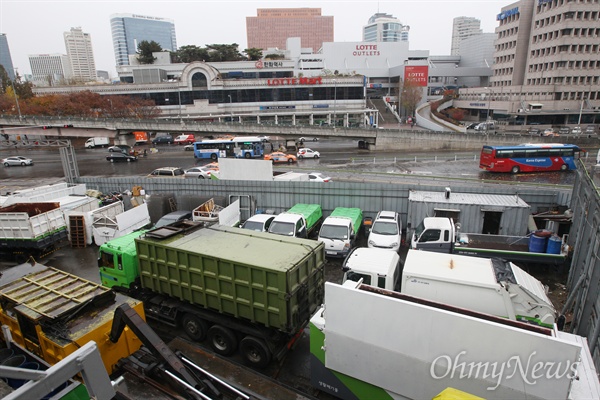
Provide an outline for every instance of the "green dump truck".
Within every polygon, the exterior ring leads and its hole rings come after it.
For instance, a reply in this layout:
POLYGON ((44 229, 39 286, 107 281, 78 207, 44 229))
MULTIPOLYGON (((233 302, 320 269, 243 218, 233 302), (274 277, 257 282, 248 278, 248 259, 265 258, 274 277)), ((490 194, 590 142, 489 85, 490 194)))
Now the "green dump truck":
POLYGON ((272 222, 269 228, 269 233, 287 236, 305 238, 316 237, 316 234, 323 220, 323 216, 321 206, 317 204, 296 204, 295 206, 277 216, 272 222))
POLYGON ((324 272, 324 250, 322 244, 316 241, 276 237, 267 233, 222 226, 205 227, 197 223, 184 222, 180 226, 167 226, 145 232, 138 232, 106 243, 100 247, 99 264, 102 283, 117 290, 125 290, 130 296, 143 300, 147 317, 175 327, 180 326, 191 339, 199 341, 206 339, 216 353, 227 356, 239 349, 245 361, 250 365, 261 367, 267 366, 272 358, 280 359, 302 333, 310 317, 323 302, 324 272))
POLYGON ((323 222, 319 231, 318 240, 324 243, 325 246, 326 256, 333 257, 346 257, 350 251, 354 246, 358 233, 362 226, 363 216, 362 210, 358 208, 337 207, 333 211, 323 222))

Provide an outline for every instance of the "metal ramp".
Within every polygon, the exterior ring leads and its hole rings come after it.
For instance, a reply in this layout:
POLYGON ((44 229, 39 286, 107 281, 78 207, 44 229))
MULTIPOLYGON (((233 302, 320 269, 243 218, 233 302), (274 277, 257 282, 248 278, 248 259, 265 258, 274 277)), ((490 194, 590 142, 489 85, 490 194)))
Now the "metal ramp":
POLYGON ((74 148, 69 144, 68 146, 60 148, 61 164, 62 162, 63 170, 67 182, 73 184, 75 183, 75 179, 80 177, 74 148))

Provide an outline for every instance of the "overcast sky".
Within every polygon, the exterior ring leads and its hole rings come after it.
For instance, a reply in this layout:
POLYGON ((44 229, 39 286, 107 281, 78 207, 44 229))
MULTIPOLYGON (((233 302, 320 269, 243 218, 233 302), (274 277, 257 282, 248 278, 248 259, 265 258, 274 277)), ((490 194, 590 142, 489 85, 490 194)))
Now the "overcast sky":
POLYGON ((410 27, 410 50, 429 50, 431 55, 449 55, 453 18, 461 15, 480 19, 483 32, 493 32, 497 25, 495 18, 503 7, 513 2, 506 0, 391 0, 384 1, 368 0, 359 1, 337 0, 322 1, 308 0, 301 2, 282 0, 277 1, 221 0, 173 0, 169 1, 137 0, 129 1, 107 0, 0 0, 0 33, 6 33, 14 66, 21 75, 31 73, 28 54, 66 54, 63 33, 74 27, 81 27, 85 33, 91 34, 96 69, 109 71, 115 77, 115 61, 110 26, 110 15, 116 13, 131 13, 174 20, 178 46, 191 45, 203 47, 209 44, 226 44, 237 43, 241 52, 247 47, 246 32, 246 16, 256 16, 257 8, 304 7, 321 8, 323 16, 334 16, 334 38, 336 42, 357 42, 362 40, 362 28, 376 11, 391 14, 410 27))

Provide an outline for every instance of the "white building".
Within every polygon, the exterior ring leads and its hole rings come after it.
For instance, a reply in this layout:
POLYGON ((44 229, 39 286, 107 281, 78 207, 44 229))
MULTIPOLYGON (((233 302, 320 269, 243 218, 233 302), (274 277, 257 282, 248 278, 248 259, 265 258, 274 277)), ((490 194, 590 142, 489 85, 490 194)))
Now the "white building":
POLYGON ((401 41, 408 42, 409 38, 409 32, 410 28, 408 25, 404 25, 396 18, 389 14, 381 13, 377 13, 368 19, 368 24, 363 27, 363 42, 396 42, 401 41))
POLYGON ((453 19, 453 26, 451 42, 451 55, 461 55, 460 50, 460 42, 465 39, 475 35, 478 35, 482 33, 482 29, 480 29, 480 20, 472 17, 461 16, 453 19))
POLYGON ((35 55, 28 55, 29 60, 32 73, 32 80, 35 85, 42 86, 50 86, 63 85, 72 76, 69 58, 66 54, 37 54, 35 55))
POLYGON ((71 28, 70 32, 64 32, 65 45, 71 66, 72 77, 83 82, 90 81, 95 81, 97 77, 90 33, 84 33, 81 27, 76 28, 71 28))

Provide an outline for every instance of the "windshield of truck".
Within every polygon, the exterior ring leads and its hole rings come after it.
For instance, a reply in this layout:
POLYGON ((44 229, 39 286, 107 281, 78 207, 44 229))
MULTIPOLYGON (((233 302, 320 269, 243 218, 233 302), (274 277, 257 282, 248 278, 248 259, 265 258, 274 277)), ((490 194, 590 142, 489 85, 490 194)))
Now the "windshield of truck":
POLYGON ((425 229, 424 222, 421 222, 417 227, 415 230, 415 234, 416 238, 419 238, 421 234, 422 234, 425 229))
POLYGON ((376 234, 385 235, 398 235, 398 224, 392 221, 392 222, 377 220, 373 225, 371 231, 376 234))
POLYGON ((103 267, 108 268, 114 268, 114 258, 113 254, 104 252, 105 251, 100 251, 99 257, 98 260, 98 266, 99 268, 103 267))
POLYGON ((269 232, 272 233, 282 235, 290 236, 294 236, 294 230, 295 226, 294 224, 289 222, 285 222, 273 221, 269 229, 269 232))
POLYGON ((264 223, 260 222, 252 221, 246 221, 242 226, 243 229, 247 229, 255 231, 263 231, 264 223))
POLYGON ((337 240, 347 240, 349 236, 348 227, 342 226, 326 225, 322 225, 319 233, 319 237, 328 239, 337 240))
POLYGON ((351 270, 347 272, 346 271, 345 280, 349 280, 357 282, 362 278, 363 280, 363 284, 371 285, 371 277, 370 275, 362 274, 351 270))

